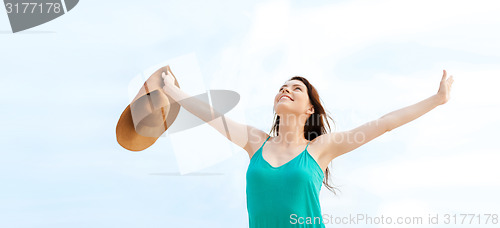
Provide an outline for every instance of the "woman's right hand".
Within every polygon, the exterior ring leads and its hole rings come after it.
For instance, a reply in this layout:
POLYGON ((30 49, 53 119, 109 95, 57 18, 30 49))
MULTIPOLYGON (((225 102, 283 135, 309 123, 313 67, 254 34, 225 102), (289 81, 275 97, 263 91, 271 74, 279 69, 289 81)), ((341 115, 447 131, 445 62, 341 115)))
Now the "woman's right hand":
POLYGON ((162 73, 163 82, 164 82, 163 90, 168 94, 168 93, 171 89, 171 88, 175 87, 175 79, 170 71, 169 67, 167 70, 167 73, 163 72, 162 73))

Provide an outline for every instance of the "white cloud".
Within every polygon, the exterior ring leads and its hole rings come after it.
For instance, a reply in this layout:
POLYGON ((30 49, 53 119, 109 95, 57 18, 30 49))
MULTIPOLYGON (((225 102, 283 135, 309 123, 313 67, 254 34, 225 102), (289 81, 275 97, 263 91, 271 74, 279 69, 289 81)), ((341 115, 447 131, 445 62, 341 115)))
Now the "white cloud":
POLYGON ((349 177, 356 181, 360 185, 379 195, 381 197, 389 197, 393 193, 415 188, 459 187, 473 186, 477 187, 492 186, 499 186, 500 184, 496 180, 500 179, 500 170, 497 165, 500 156, 496 150, 477 150, 463 153, 463 152, 452 155, 433 155, 421 156, 417 158, 390 159, 382 163, 370 165, 365 165, 356 169, 349 177))
POLYGON ((428 220, 429 214, 434 212, 427 203, 413 199, 403 199, 399 200, 389 201, 381 205, 377 214, 375 215, 367 215, 373 217, 384 218, 384 224, 381 225, 381 227, 394 227, 394 224, 401 223, 396 226, 399 227, 415 227, 415 225, 419 225, 428 224, 428 220), (387 224, 390 220, 391 224, 387 224))

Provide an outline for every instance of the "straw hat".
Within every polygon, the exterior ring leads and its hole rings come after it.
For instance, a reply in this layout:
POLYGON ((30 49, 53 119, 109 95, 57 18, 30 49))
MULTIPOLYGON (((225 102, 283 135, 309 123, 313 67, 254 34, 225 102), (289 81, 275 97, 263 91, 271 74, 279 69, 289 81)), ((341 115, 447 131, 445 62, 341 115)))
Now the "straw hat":
MULTIPOLYGON (((168 65, 159 69, 148 78, 135 97, 122 113, 116 127, 116 135, 118 143, 124 148, 133 151, 140 151, 145 149, 152 145, 172 124, 176 118, 180 109, 180 105, 171 98, 167 96, 163 89, 164 83, 162 76, 162 72, 170 73, 173 77, 173 74, 168 65)), ((180 88, 177 80, 174 75, 175 85, 180 88)))

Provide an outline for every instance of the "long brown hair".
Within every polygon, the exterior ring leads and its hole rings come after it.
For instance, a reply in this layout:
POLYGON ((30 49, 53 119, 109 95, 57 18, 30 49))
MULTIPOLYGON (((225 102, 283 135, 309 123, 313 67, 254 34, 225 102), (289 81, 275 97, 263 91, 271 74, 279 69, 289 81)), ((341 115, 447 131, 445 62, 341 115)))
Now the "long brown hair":
MULTIPOLYGON (((321 100, 317 91, 313 85, 305 78, 300 76, 295 76, 286 81, 294 80, 298 80, 303 82, 307 88, 309 99, 314 108, 314 112, 306 121, 304 127, 304 136, 307 140, 311 141, 320 135, 325 134, 331 132, 331 130, 327 117, 331 119, 335 127, 335 122, 330 115, 326 114, 325 110, 320 102, 321 100), (326 130, 325 122, 328 127, 328 131, 326 130)), ((273 125, 269 134, 270 135, 274 132, 276 133, 276 137, 279 133, 279 129, 280 117, 274 112, 274 116, 273 125)), ((329 185, 328 180, 330 175, 330 171, 327 165, 325 173, 323 182, 328 189, 336 194, 333 186, 329 185)))

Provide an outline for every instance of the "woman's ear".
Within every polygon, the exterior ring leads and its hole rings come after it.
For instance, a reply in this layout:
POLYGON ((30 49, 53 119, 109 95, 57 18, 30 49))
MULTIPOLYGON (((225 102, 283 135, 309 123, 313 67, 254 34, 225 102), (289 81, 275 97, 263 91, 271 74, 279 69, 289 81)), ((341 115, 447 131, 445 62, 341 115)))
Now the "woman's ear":
POLYGON ((312 106, 308 109, 307 114, 313 114, 314 112, 314 107, 312 106))

